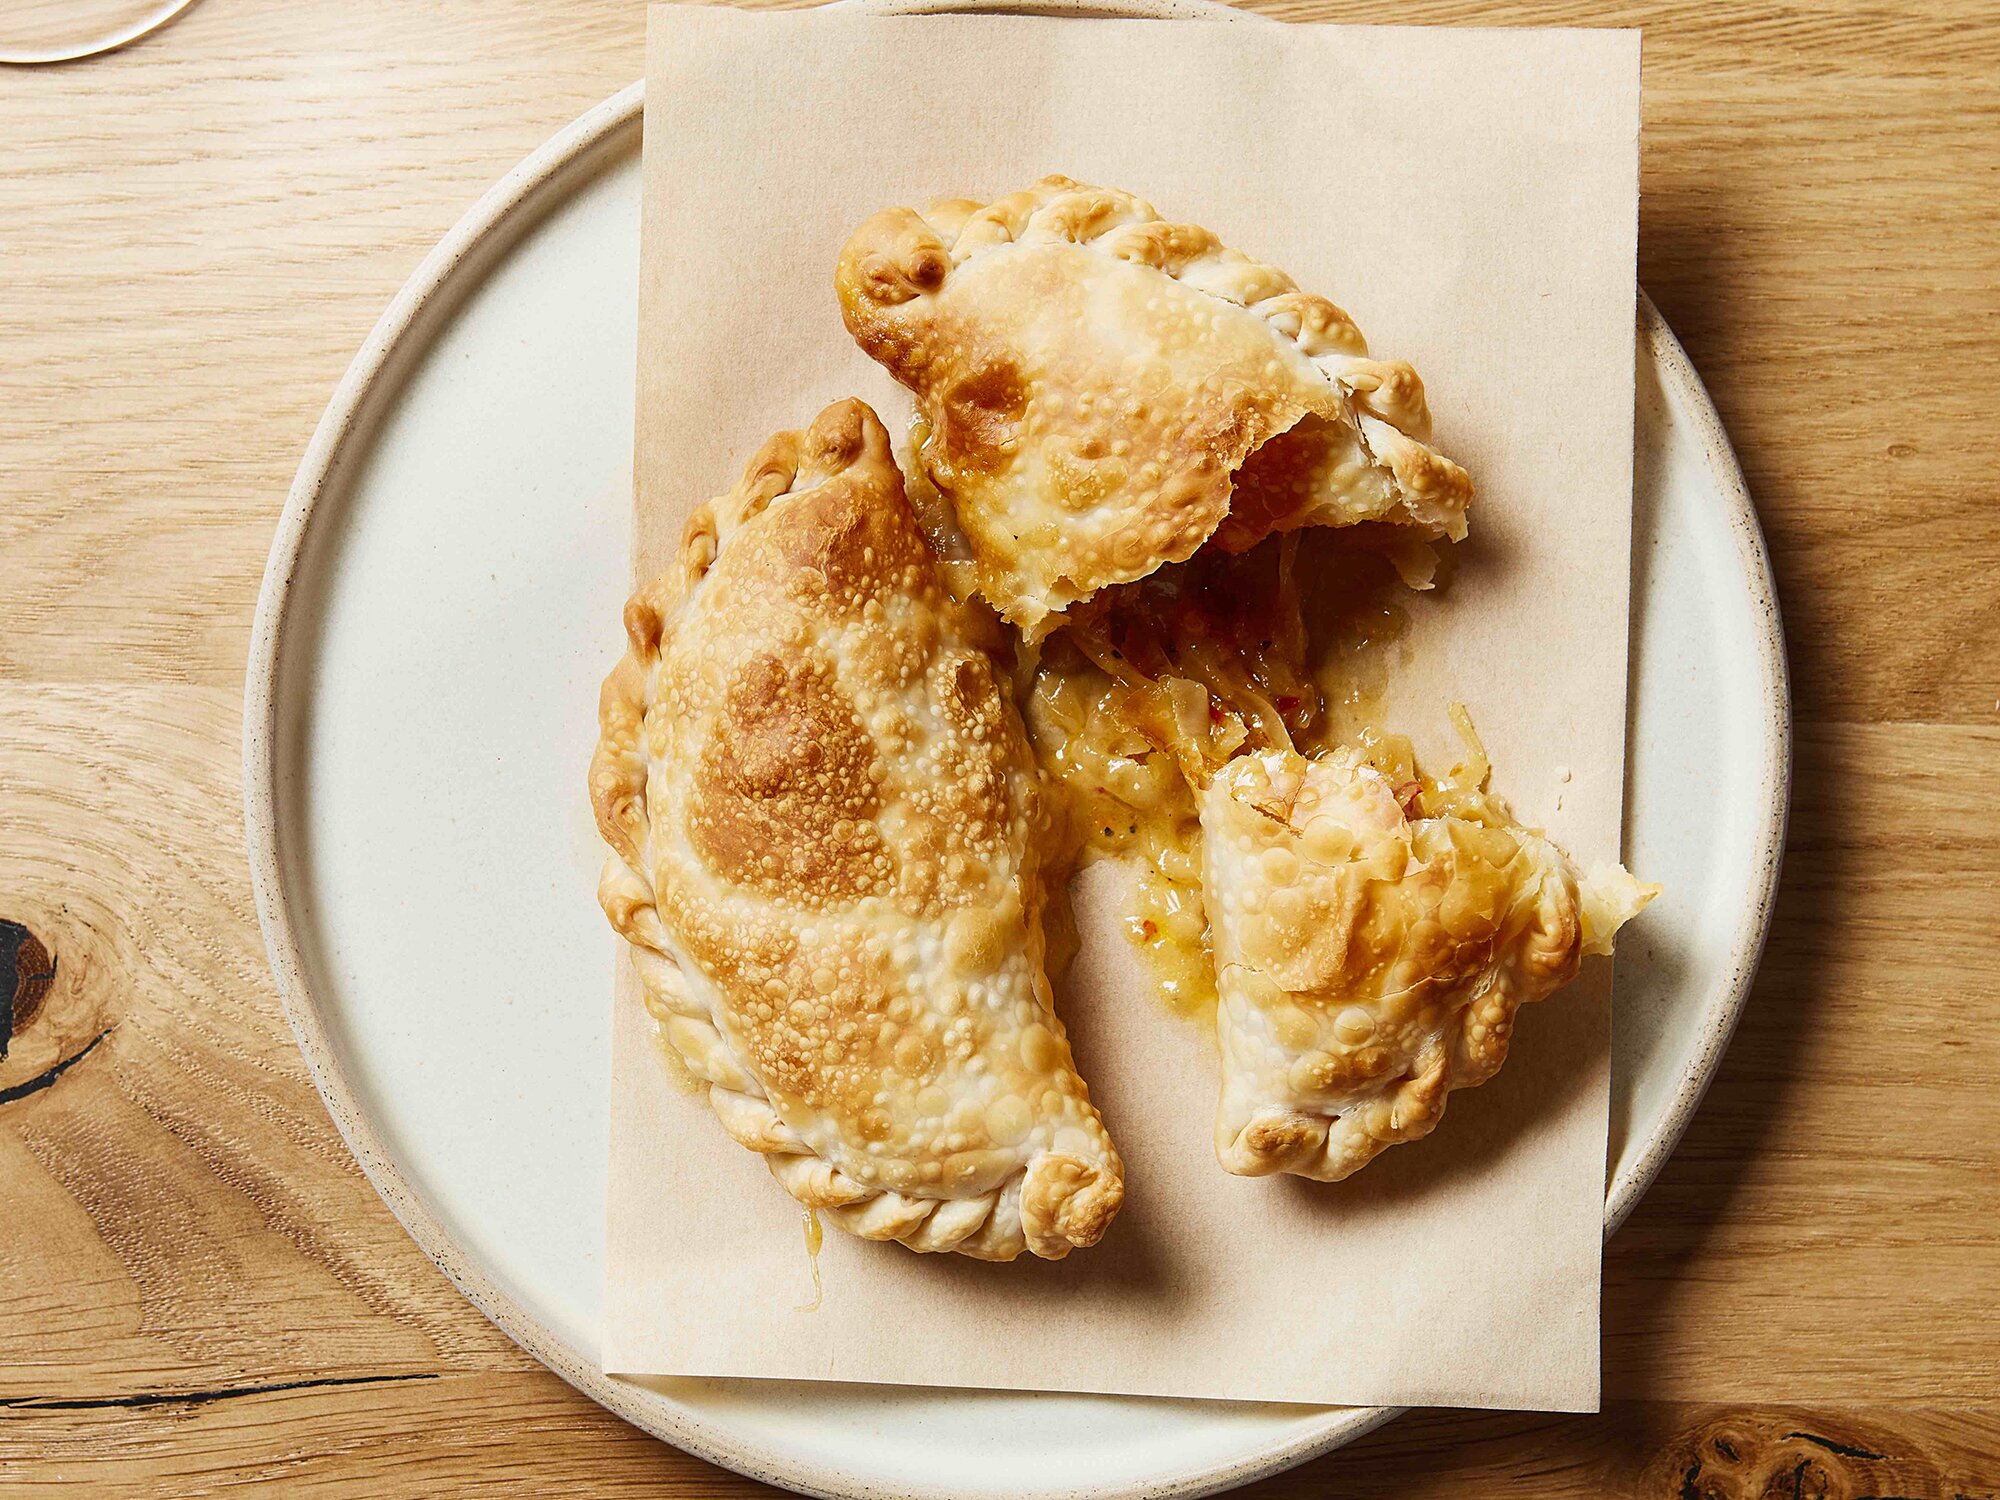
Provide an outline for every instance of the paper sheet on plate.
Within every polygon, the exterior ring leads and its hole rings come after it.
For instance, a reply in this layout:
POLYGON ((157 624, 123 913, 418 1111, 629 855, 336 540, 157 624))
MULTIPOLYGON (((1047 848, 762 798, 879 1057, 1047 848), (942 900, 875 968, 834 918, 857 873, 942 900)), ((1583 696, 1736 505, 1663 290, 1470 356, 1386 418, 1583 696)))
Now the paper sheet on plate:
MULTIPOLYGON (((1637 32, 1404 29, 978 16, 893 17, 662 7, 653 11, 646 105, 635 566, 646 577, 666 564, 688 509, 729 487, 765 436, 858 393, 900 431, 909 401, 845 335, 832 290, 834 259, 849 232, 875 209, 945 196, 997 197, 1052 171, 1131 191, 1281 268, 1349 310, 1378 354, 1410 359, 1426 380, 1440 445, 1474 474, 1473 532, 1443 608, 1419 607, 1387 703, 1389 719, 1449 764, 1448 701, 1468 703, 1515 809, 1588 862, 1620 852, 1632 450, 1639 45, 1637 32)), ((1150 971, 1120 932, 1118 867, 1097 865, 1076 886, 1084 949, 1058 994, 1085 1075, 1128 1165, 1128 1202, 1103 1244, 1057 1263, 984 1264, 826 1233, 817 1311, 799 1208, 669 1075, 627 975, 616 1005, 604 1363, 611 1372, 854 1380, 1291 1401, 1594 1409, 1598 1398, 1598 1303, 1607 1124, 1609 969, 1522 1013, 1511 1061, 1486 1087, 1455 1094, 1441 1128, 1337 1185, 1226 1176, 1213 1159, 1214 1042, 1152 994, 1150 971)))

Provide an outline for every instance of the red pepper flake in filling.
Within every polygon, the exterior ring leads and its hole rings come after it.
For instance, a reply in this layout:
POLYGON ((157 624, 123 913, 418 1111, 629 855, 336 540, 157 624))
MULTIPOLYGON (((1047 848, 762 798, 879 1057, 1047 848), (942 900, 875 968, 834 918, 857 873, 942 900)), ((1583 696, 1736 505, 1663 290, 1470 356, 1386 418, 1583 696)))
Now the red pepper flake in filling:
POLYGON ((1158 936, 1158 926, 1152 919, 1143 919, 1139 924, 1139 932, 1142 939, 1150 942, 1158 936))

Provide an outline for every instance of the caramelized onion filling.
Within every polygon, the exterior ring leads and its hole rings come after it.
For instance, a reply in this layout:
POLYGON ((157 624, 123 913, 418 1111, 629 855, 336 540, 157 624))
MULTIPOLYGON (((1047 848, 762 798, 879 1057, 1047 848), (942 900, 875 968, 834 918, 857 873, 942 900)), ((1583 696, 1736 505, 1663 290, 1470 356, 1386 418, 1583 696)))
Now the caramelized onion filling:
POLYGON ((1294 749, 1309 756, 1345 744, 1392 781, 1410 817, 1458 816, 1490 827, 1507 827, 1504 809, 1485 792, 1487 760, 1462 706, 1451 709, 1467 755, 1441 777, 1420 768, 1409 740, 1381 729, 1379 708, 1390 652, 1407 627, 1403 596, 1430 583, 1434 557, 1410 553, 1392 527, 1278 533, 1234 555, 1213 546, 1134 583, 1108 589, 1070 610, 1062 626, 1020 660, 1016 680, 1031 741, 1044 768, 1065 794, 1072 851, 1082 859, 1121 857, 1137 866, 1137 886, 1125 926, 1134 943, 1149 956, 1167 999, 1178 1009, 1198 1013, 1215 999, 1211 940, 1201 898, 1201 835, 1194 794, 1233 756, 1265 749, 1294 749))

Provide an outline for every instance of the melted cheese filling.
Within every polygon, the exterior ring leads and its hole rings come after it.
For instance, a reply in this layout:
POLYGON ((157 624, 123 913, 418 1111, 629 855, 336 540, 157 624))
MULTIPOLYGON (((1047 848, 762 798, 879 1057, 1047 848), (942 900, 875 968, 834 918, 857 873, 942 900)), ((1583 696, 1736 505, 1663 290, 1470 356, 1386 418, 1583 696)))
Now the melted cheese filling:
POLYGON ((1127 935, 1149 957, 1165 998, 1174 1009, 1193 1016, 1211 1012, 1215 1003, 1214 968, 1201 894, 1200 828, 1194 799, 1175 758, 1134 727, 1130 691, 1059 644, 1031 669, 1024 715, 1039 761, 1064 794, 1071 852, 1082 859, 1118 858, 1133 865, 1138 883, 1126 920, 1127 935))

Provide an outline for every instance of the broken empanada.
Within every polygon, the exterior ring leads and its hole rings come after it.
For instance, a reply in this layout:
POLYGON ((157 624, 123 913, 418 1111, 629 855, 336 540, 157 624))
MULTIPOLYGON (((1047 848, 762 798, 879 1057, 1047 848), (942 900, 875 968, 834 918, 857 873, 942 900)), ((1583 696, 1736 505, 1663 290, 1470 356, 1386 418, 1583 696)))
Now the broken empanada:
POLYGON ((799 1201, 863 1237, 1004 1261, 1025 1249, 1049 1259, 1098 1241, 1123 1201, 1123 1166, 1075 1068, 1043 966, 1048 798, 1015 709, 997 682, 974 615, 951 600, 909 508, 885 431, 866 405, 850 399, 765 444, 734 491, 693 514, 675 567, 636 594, 624 612, 630 650, 604 684, 590 790, 599 826, 612 848, 599 899, 629 947, 649 1008, 696 1076, 728 1133, 756 1153, 799 1201))
POLYGON ((1387 1147, 1425 1136, 1440 1121, 1450 1090, 1484 1083, 1505 1061, 1517 1007, 1546 997, 1575 976, 1585 953, 1610 953, 1613 934, 1657 893, 1614 864, 1580 875, 1566 855, 1540 834, 1486 815, 1408 816, 1416 784, 1400 789, 1344 749, 1312 761, 1286 750, 1242 756, 1222 767, 1199 797, 1204 849, 1203 885, 1218 973, 1222 1089, 1216 1129, 1217 1156, 1228 1171, 1245 1175, 1287 1172, 1327 1181, 1346 1178, 1387 1147))
POLYGON ((1212 537, 1221 549, 1240 552, 1270 533, 1311 524, 1400 523, 1427 537, 1462 536, 1470 485, 1463 469, 1425 444, 1430 425, 1421 382, 1406 362, 1374 360, 1345 312, 1195 226, 1163 222, 1149 204, 1128 194, 1054 177, 986 206, 960 201, 880 212, 854 233, 838 261, 837 289, 845 323, 862 348, 914 393, 922 432, 916 456, 953 508, 975 563, 979 589, 1032 643, 1070 603, 1188 557, 1212 537))

